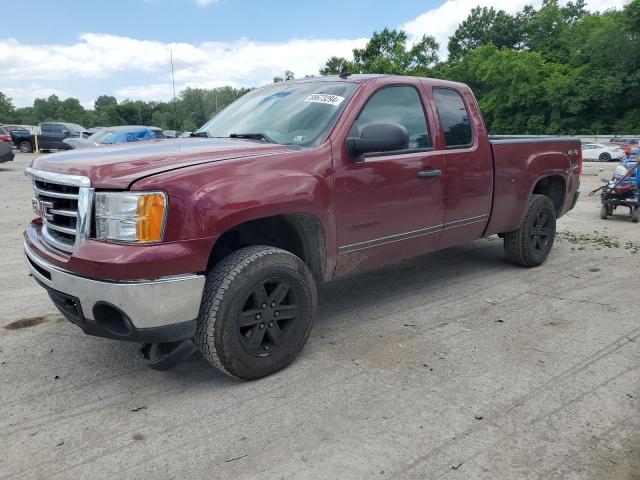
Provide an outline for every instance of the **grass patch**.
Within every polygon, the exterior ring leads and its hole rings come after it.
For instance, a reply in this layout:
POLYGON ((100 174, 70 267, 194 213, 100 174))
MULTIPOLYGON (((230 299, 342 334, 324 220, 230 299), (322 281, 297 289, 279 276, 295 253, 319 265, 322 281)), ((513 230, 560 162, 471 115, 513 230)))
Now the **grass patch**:
POLYGON ((573 232, 568 230, 558 231, 558 237, 569 242, 571 244, 575 245, 571 250, 584 250, 588 247, 605 248, 623 248, 630 251, 635 254, 640 253, 640 243, 629 241, 622 243, 615 237, 602 234, 590 234, 573 232))

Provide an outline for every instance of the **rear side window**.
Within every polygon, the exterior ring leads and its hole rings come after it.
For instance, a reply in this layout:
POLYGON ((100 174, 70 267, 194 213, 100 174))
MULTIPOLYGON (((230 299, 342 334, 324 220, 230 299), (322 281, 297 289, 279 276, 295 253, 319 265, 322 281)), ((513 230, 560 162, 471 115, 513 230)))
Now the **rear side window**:
POLYGON ((366 125, 381 123, 397 123, 403 125, 409 131, 409 150, 430 148, 432 145, 421 100, 416 89, 410 86, 393 86, 381 89, 372 96, 360 114, 354 125, 358 130, 358 135, 366 125))
POLYGON ((463 100, 460 94, 454 90, 442 88, 434 88, 433 93, 445 139, 447 148, 462 148, 471 146, 473 143, 473 138, 468 114, 463 100))
POLYGON ((42 124, 41 128, 42 132, 52 132, 53 130, 53 125, 51 124, 42 124))

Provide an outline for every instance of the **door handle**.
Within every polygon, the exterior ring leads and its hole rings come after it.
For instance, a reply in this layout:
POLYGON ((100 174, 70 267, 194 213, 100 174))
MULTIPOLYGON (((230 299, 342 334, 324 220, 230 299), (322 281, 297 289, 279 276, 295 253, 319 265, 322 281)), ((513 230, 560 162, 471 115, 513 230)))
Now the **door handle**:
POLYGON ((418 173, 418 177, 422 178, 426 178, 437 177, 442 176, 442 170, 436 169, 432 169, 428 170, 423 170, 418 173))

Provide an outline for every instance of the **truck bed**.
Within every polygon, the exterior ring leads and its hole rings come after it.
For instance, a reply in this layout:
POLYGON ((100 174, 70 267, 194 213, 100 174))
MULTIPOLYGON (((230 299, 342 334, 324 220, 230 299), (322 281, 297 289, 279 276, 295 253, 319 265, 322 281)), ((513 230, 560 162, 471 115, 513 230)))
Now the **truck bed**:
POLYGON ((579 187, 579 177, 581 144, 579 138, 564 136, 490 136, 489 139, 493 155, 494 167, 494 196, 491 217, 486 231, 487 235, 512 231, 518 228, 528 204, 527 199, 531 196, 530 186, 536 185, 538 179, 549 176, 558 177, 565 185, 565 196, 559 201, 558 210, 559 217, 570 209, 579 187), (568 176, 568 183, 563 179, 568 176))

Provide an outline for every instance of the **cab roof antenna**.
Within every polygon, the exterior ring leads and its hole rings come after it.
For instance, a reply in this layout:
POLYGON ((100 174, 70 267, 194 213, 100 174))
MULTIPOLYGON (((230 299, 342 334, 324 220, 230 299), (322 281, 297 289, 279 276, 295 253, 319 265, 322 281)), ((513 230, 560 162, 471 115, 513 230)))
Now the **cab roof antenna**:
POLYGON ((339 76, 342 79, 347 79, 351 74, 348 70, 347 65, 343 66, 339 76))

